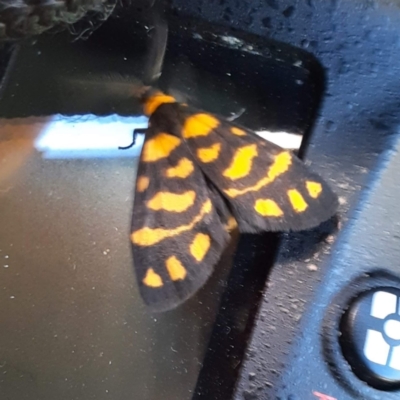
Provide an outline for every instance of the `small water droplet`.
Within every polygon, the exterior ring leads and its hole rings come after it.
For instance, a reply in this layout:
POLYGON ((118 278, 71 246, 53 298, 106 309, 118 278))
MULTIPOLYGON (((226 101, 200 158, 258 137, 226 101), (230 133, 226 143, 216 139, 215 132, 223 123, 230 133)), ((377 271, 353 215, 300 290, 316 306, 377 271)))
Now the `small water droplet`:
POLYGON ((256 376, 256 373, 252 372, 250 372, 248 376, 249 376, 249 380, 254 380, 256 376))
POLYGON ((306 39, 305 39, 301 41, 301 46, 304 48, 308 48, 310 46, 310 42, 306 39))
POLYGON ((267 4, 272 8, 276 10, 280 9, 279 8, 279 4, 277 0, 267 0, 267 4))
POLYGON ((291 6, 287 7, 282 13, 283 14, 285 18, 290 18, 293 14, 295 10, 295 7, 291 6))
POLYGON ((266 17, 261 20, 261 21, 264 28, 270 29, 271 27, 271 19, 270 17, 266 17))
POLYGON ((334 121, 328 120, 327 122, 326 120, 325 126, 327 131, 331 131, 330 132, 335 130, 336 128, 334 121))

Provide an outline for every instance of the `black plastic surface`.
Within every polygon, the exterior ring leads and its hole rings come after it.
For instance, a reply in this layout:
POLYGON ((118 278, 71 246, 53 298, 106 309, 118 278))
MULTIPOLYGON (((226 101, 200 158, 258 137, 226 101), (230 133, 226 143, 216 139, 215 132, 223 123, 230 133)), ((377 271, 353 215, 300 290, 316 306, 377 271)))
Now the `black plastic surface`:
MULTIPOLYGON (((200 293, 179 309, 166 314, 154 316, 146 312, 136 289, 129 248, 129 227, 134 177, 137 160, 126 152, 105 157, 101 153, 91 157, 71 152, 68 159, 50 149, 41 150, 37 143, 42 134, 58 126, 63 144, 75 130, 62 134, 63 125, 53 125, 66 118, 58 114, 72 116, 77 131, 80 124, 108 114, 139 115, 140 111, 132 93, 137 87, 145 57, 147 31, 143 22, 132 26, 132 16, 126 16, 108 21, 86 41, 71 43, 66 35, 44 36, 33 43, 25 43, 18 52, 8 72, 0 103, 2 141, 0 147, 3 168, 0 177, 0 205, 3 215, 0 230, 0 256, 8 257, 0 269, 3 290, 0 317, 7 329, 0 338, 1 393, 7 399, 97 399, 134 397, 140 399, 169 398, 188 399, 205 393, 200 387, 217 365, 212 355, 221 355, 229 361, 229 368, 224 368, 206 384, 207 396, 212 399, 221 381, 233 390, 264 282, 273 262, 279 239, 277 235, 243 236, 234 259, 233 273, 227 278, 232 262, 235 240, 217 268, 216 273, 200 293), (214 327, 216 332, 222 332, 217 344, 207 342, 214 327), (230 312, 217 317, 221 292, 225 292, 220 308, 230 312), (200 369, 201 377, 195 389, 200 369)), ((310 128, 322 91, 323 73, 317 62, 305 52, 289 46, 247 35, 242 40, 246 48, 240 48, 214 26, 171 18, 170 39, 160 85, 194 105, 228 116, 245 108, 239 122, 255 129, 267 128, 282 129, 302 133, 310 128)), ((82 131, 82 137, 74 136, 76 141, 88 139, 82 131)), ((117 131, 108 131, 108 137, 116 136, 117 131)))

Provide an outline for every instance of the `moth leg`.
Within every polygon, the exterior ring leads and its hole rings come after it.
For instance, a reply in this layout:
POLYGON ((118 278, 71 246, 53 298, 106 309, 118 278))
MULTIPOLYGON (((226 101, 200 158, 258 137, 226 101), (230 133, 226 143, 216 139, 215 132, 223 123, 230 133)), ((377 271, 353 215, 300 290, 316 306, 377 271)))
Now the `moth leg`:
POLYGON ((147 128, 138 128, 133 130, 133 138, 131 143, 127 146, 119 146, 118 149, 122 150, 126 150, 134 146, 136 142, 137 135, 140 134, 145 134, 147 130, 147 128))

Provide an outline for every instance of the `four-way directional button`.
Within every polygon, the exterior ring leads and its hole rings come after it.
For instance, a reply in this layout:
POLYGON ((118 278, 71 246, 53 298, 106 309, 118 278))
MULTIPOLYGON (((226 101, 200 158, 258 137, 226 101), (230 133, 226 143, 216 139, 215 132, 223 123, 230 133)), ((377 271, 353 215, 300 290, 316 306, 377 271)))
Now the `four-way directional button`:
POLYGON ((392 287, 381 287, 364 292, 352 301, 344 315, 341 322, 341 335, 340 342, 343 353, 355 374, 370 385, 379 389, 391 389, 400 388, 400 290, 392 287))

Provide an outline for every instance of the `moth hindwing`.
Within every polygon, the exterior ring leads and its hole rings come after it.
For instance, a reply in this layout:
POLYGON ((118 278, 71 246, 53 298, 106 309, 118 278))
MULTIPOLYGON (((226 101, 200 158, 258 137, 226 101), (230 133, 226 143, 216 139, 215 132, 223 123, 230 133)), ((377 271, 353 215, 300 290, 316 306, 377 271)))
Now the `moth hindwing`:
POLYGON ((228 229, 235 221, 241 232, 280 231, 302 230, 314 227, 331 217, 336 212, 337 198, 325 182, 292 153, 264 140, 248 130, 206 113, 176 102, 173 97, 156 92, 144 99, 144 111, 150 118, 138 168, 131 236, 135 267, 143 300, 156 312, 173 308, 187 299, 202 286, 210 275, 228 241, 228 229))

